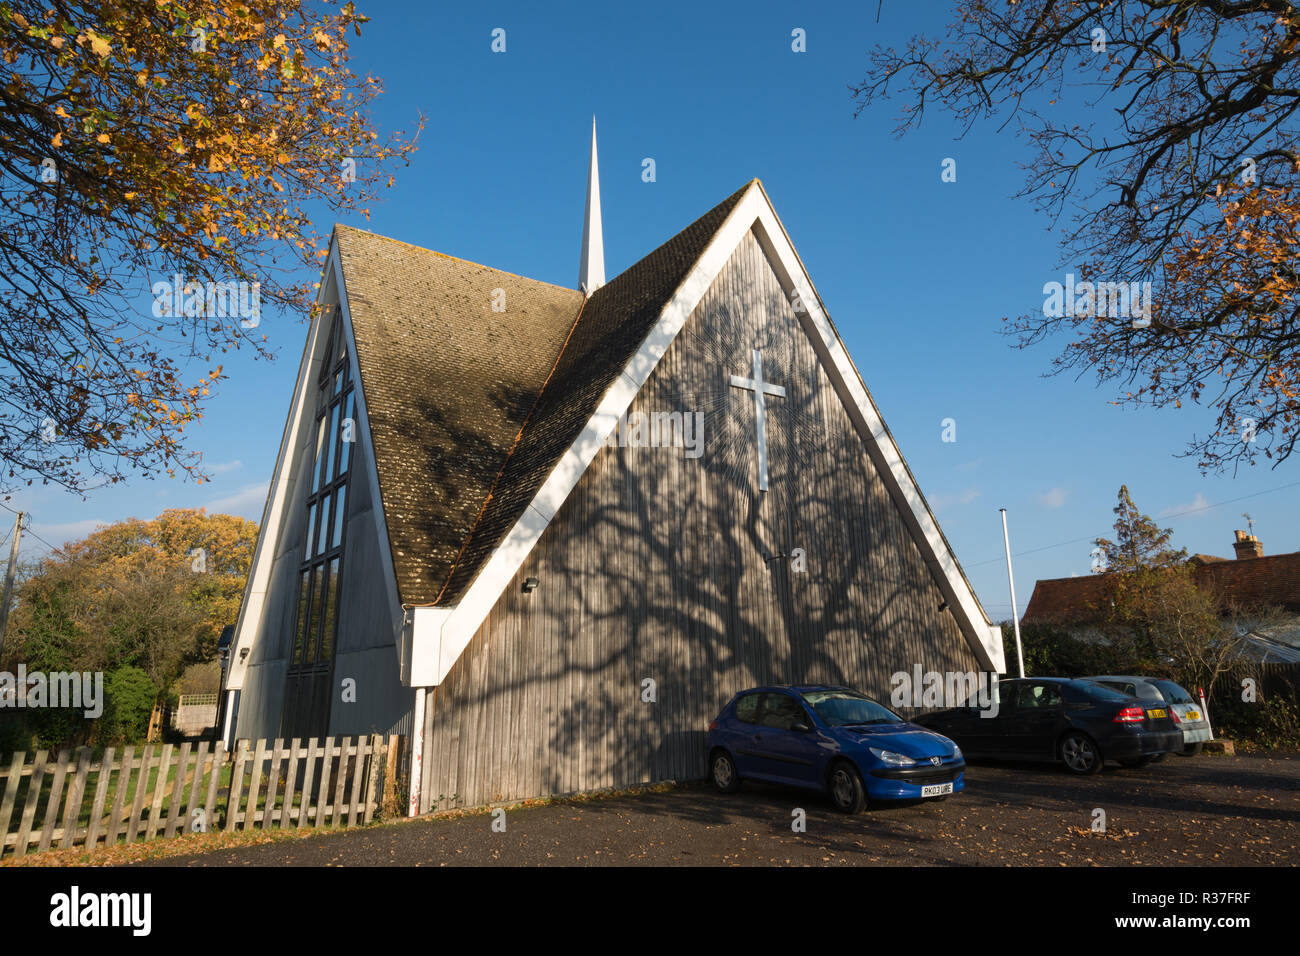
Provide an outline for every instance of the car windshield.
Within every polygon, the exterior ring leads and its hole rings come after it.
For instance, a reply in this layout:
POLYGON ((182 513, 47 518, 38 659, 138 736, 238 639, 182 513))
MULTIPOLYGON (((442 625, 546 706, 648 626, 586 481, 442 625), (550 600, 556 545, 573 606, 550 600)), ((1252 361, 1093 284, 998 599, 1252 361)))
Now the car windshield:
POLYGON ((1169 680, 1158 679, 1151 681, 1161 692, 1169 702, 1181 704, 1193 704, 1193 700, 1187 691, 1179 685, 1169 680))
POLYGON ((803 693, 803 698, 813 709, 819 718, 829 726, 843 726, 903 722, 900 717, 872 699, 850 691, 840 690, 822 690, 803 693))

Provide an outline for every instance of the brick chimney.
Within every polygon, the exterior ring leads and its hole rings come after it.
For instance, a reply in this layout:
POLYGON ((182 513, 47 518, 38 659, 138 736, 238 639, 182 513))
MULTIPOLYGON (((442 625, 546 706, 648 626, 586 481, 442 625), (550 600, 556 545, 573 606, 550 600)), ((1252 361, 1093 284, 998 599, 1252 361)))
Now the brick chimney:
POLYGON ((1262 545, 1259 538, 1243 530, 1235 530, 1235 536, 1234 547, 1237 559, 1242 559, 1262 557, 1263 553, 1262 545))

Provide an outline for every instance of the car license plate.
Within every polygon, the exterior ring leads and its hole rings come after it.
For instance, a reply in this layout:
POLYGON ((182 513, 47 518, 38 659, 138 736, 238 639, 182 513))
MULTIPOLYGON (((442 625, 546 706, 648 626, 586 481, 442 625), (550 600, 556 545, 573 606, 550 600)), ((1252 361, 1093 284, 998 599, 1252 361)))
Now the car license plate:
POLYGON ((1200 715, 1199 711, 1189 710, 1186 715, 1186 719, 1195 721, 1200 719, 1200 715))
POLYGON ((1148 712, 1148 716, 1152 718, 1164 718, 1168 715, 1165 709, 1154 709, 1148 712))
POLYGON ((950 782, 941 784, 927 785, 922 786, 922 798, 934 797, 953 793, 953 783, 950 782))

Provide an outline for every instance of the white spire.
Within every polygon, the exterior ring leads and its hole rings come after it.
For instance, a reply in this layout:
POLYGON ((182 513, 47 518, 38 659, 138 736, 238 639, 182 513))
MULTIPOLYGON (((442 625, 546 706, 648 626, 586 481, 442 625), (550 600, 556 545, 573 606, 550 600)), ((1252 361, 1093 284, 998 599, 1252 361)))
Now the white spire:
POLYGON ((597 154, 595 117, 593 116, 592 136, 580 268, 580 289, 589 296, 605 283, 605 274, 597 154))

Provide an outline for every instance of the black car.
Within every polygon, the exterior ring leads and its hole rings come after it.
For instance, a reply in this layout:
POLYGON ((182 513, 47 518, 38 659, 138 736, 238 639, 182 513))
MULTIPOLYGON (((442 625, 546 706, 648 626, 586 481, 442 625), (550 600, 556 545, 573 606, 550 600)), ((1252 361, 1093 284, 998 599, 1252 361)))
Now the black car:
POLYGON ((912 721, 955 740, 968 756, 1063 762, 1072 773, 1089 774, 1099 771, 1106 760, 1115 760, 1128 767, 1141 767, 1158 756, 1182 749, 1182 735, 1163 702, 1143 701, 1087 680, 1056 678, 1026 678, 999 681, 996 716, 983 716, 979 707, 965 707, 924 714, 912 721))

